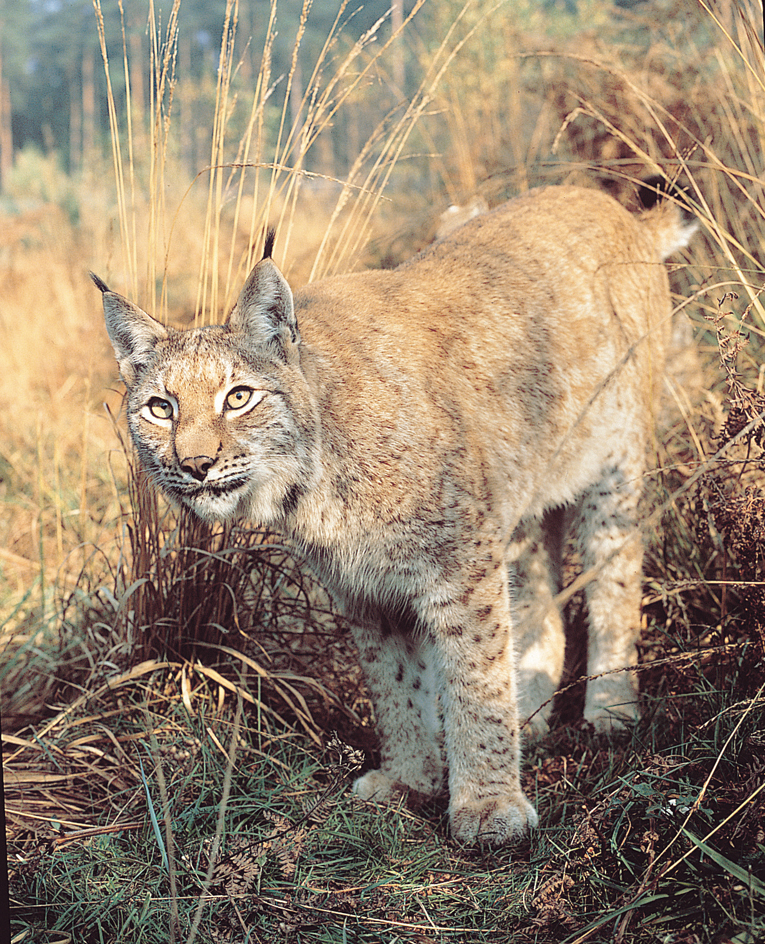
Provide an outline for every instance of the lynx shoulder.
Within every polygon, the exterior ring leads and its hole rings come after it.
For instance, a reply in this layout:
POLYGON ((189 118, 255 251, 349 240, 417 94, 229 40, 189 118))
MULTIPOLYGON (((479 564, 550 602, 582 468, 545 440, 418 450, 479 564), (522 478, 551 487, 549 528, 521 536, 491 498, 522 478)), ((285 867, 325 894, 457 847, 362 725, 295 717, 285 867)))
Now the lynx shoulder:
POLYGON ((638 506, 671 312, 665 256, 686 244, 693 229, 670 200, 636 216, 597 190, 562 187, 537 190, 471 220, 399 269, 337 276, 293 292, 272 259, 273 235, 225 324, 183 332, 166 327, 101 283, 107 326, 127 389, 127 415, 133 441, 156 486, 206 520, 248 519, 283 532, 318 573, 350 620, 376 709, 383 763, 355 783, 360 797, 385 801, 408 791, 431 795, 448 790, 452 833, 459 841, 504 844, 537 820, 519 780, 520 722, 555 690, 563 656, 563 627, 554 605, 564 527, 571 529, 585 570, 595 576, 587 585, 590 675, 609 673, 588 685, 585 716, 601 728, 614 727, 636 717, 636 691, 630 674, 611 672, 634 663, 640 615, 641 549, 638 506))

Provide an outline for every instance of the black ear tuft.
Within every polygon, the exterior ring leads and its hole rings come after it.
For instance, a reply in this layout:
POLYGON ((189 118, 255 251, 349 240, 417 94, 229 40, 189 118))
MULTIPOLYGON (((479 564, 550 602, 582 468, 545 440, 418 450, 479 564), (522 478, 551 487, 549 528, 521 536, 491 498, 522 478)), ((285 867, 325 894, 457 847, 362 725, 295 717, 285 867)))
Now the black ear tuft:
POLYGON ((276 231, 274 227, 269 227, 267 231, 265 240, 264 251, 262 259, 271 259, 273 251, 276 235, 276 231))
POLYGON ((269 255, 273 245, 274 230, 269 230, 266 242, 266 255, 258 262, 249 275, 237 301, 226 322, 231 330, 243 333, 252 345, 273 345, 284 354, 289 353, 288 348, 299 343, 300 337, 295 316, 293 296, 289 285, 269 255))
POLYGON ((91 279, 94 283, 97 288, 104 294, 105 294, 111 291, 106 284, 95 273, 91 272, 89 274, 91 279))
POLYGON ((128 388, 133 387, 140 373, 154 356, 156 342, 168 338, 168 329, 141 309, 116 292, 111 291, 99 277, 91 274, 94 283, 102 293, 103 304, 106 327, 118 361, 122 378, 128 388))

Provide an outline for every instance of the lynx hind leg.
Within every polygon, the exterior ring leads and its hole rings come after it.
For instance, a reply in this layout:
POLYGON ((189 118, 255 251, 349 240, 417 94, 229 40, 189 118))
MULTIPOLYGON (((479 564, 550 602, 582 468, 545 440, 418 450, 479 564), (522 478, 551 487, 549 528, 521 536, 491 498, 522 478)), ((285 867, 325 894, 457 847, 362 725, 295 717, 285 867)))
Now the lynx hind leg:
POLYGON ((364 774, 354 784, 354 792, 363 799, 381 802, 395 802, 404 794, 411 792, 424 797, 436 795, 444 789, 445 773, 442 724, 439 712, 439 686, 431 650, 426 640, 418 641, 410 631, 400 631, 384 620, 354 627, 354 636, 375 708, 377 727, 381 742, 381 768, 364 774))
POLYGON ((555 509, 546 515, 543 521, 532 519, 522 522, 516 530, 508 550, 512 614, 518 667, 519 717, 527 735, 540 735, 546 732, 553 699, 563 674, 565 647, 565 631, 562 613, 554 598, 561 588, 562 544, 565 522, 563 509, 555 509))
POLYGON ((639 632, 642 588, 642 546, 638 515, 642 467, 639 462, 612 467, 585 493, 580 502, 575 530, 581 553, 584 573, 594 575, 585 588, 589 620, 587 684, 584 717, 600 731, 620 730, 639 717, 636 679, 633 673, 621 670, 636 663, 639 632))

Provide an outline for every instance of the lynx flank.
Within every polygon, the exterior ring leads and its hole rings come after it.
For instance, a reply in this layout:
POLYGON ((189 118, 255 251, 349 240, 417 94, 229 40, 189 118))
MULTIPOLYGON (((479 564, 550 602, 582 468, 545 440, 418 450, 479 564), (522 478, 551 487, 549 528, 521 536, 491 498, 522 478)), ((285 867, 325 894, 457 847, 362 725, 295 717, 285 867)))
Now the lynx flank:
MULTIPOLYGON (((248 519, 287 535, 335 596, 352 626, 377 713, 382 765, 358 779, 354 789, 363 798, 388 801, 408 791, 431 796, 448 788, 451 830, 457 841, 505 844, 538 820, 519 783, 520 722, 554 692, 563 664, 563 629, 554 605, 562 524, 572 529, 589 582, 589 674, 609 672, 635 663, 641 592, 641 542, 636 518, 671 312, 664 258, 686 244, 693 229, 669 200, 635 216, 595 189, 559 187, 537 190, 476 218, 396 270, 362 272, 311 284, 294 294, 272 260, 273 232, 225 325, 184 331, 167 328, 94 278, 103 295, 107 327, 126 386, 128 421, 140 458, 161 490, 206 520, 248 519)), ((584 716, 604 730, 637 716, 634 680, 622 671, 589 684, 584 716)))

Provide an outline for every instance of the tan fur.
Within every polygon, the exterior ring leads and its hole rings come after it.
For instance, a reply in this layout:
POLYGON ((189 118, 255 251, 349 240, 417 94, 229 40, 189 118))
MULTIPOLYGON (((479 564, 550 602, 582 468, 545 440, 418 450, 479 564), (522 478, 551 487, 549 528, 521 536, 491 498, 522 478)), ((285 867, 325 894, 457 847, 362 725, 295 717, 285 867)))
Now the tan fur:
MULTIPOLYGON (((159 487, 206 519, 251 519, 287 534, 326 584, 351 622, 375 705, 382 746, 382 768, 362 776, 354 788, 361 797, 386 800, 410 789, 430 796, 449 786, 451 831, 460 842, 506 843, 537 819, 520 786, 519 712, 530 715, 555 689, 562 665, 563 631, 555 605, 563 524, 573 529, 585 569, 595 575, 586 588, 590 620, 589 671, 595 675, 634 663, 639 624, 641 556, 637 511, 670 317, 670 300, 663 258, 690 237, 677 208, 667 203, 636 217, 599 191, 563 187, 538 190, 478 217, 397 270, 356 273, 309 285, 294 295, 269 257, 255 267, 226 325, 181 333, 163 326, 102 285, 107 324, 128 390, 128 424, 142 459, 159 487)), ((605 729, 637 715, 634 682, 626 672, 589 683, 585 717, 605 729)))

